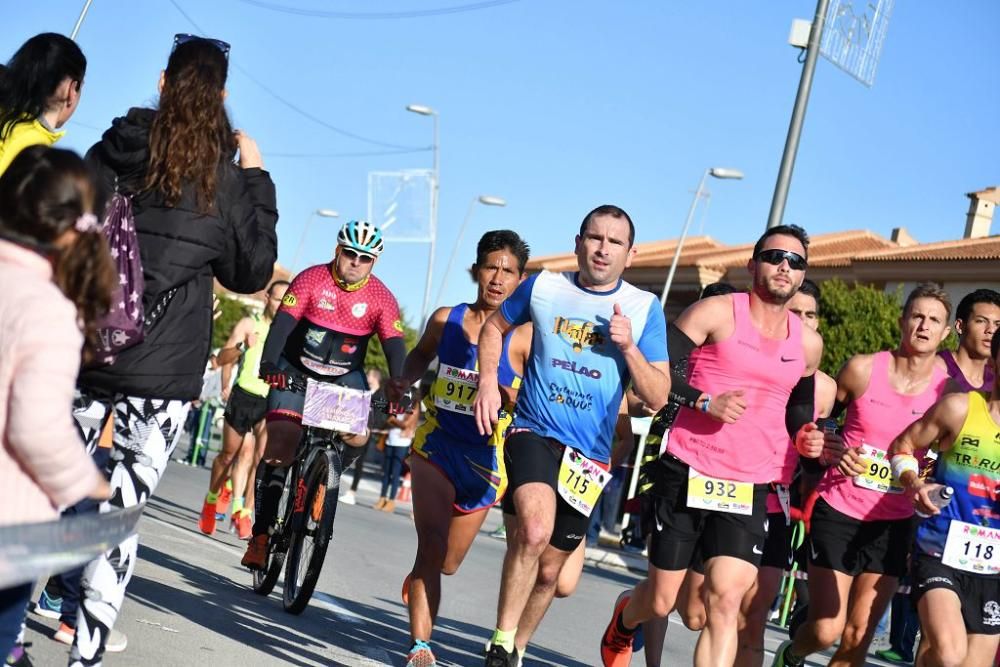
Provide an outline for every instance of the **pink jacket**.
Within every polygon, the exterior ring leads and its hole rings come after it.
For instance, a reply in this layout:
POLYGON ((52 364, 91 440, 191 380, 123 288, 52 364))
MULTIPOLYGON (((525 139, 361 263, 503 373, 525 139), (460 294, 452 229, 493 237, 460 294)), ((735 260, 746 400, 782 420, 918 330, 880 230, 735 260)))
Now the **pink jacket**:
POLYGON ((76 308, 51 281, 52 271, 49 262, 34 252, 0 239, 0 412, 0 525, 47 521, 58 518, 58 506, 76 503, 94 490, 97 477, 96 468, 77 433, 72 416, 72 400, 79 367, 82 336, 76 322, 76 308))

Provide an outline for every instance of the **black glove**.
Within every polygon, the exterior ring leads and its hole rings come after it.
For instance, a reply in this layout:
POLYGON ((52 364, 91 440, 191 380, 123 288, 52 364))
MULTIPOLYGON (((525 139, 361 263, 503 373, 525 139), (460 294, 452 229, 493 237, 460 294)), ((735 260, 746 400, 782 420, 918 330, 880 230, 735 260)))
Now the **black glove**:
POLYGON ((394 415, 400 415, 411 412, 414 406, 414 399, 412 387, 410 388, 401 395, 398 402, 389 402, 387 405, 387 414, 394 415))
POLYGON ((273 388, 283 390, 287 388, 289 384, 289 375, 272 362, 262 361, 259 367, 259 377, 266 383, 273 388))

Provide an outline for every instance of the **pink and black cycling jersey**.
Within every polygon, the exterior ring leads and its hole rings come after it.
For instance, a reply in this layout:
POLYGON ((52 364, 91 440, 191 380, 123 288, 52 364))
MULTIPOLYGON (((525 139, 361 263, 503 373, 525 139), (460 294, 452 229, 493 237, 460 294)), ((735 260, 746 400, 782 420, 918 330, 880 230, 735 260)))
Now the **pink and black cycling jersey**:
POLYGON ((287 362, 306 375, 326 379, 338 377, 363 368, 368 342, 372 335, 377 335, 381 341, 404 336, 398 304, 394 296, 378 278, 371 276, 365 285, 355 291, 345 291, 335 282, 330 272, 330 264, 312 266, 296 276, 284 296, 279 313, 286 313, 298 321, 283 347, 282 355, 287 362))

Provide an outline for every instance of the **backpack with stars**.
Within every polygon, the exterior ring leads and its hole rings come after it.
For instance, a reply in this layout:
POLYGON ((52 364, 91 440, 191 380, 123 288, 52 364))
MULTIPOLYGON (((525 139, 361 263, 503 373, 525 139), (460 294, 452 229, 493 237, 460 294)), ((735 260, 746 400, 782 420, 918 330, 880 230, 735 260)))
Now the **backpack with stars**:
POLYGON ((108 202, 102 227, 120 282, 113 290, 110 309, 98 324, 100 343, 96 352, 95 362, 107 364, 112 363, 118 353, 141 342, 163 312, 176 291, 176 287, 159 296, 149 313, 144 313, 143 298, 145 286, 131 197, 116 191, 108 202))

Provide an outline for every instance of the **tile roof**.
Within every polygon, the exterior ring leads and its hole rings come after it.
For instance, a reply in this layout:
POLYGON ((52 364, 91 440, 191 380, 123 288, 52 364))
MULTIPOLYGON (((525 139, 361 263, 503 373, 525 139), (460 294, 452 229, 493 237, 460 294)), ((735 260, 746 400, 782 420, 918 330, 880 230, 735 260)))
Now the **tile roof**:
POLYGON ((853 261, 860 262, 902 261, 947 261, 1000 259, 1000 236, 988 237, 937 242, 889 249, 879 252, 869 252, 854 258, 853 261))

